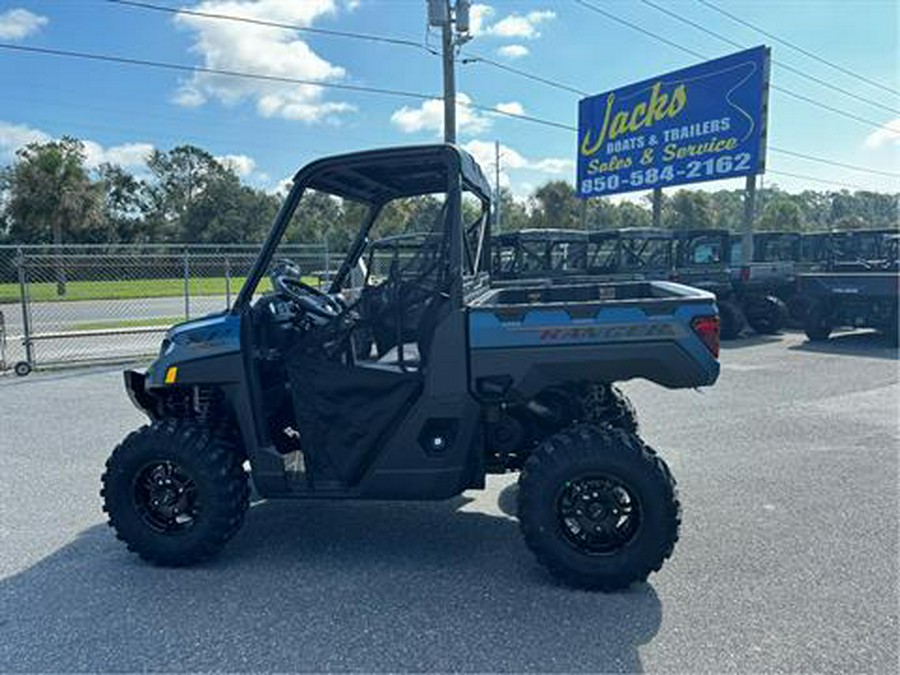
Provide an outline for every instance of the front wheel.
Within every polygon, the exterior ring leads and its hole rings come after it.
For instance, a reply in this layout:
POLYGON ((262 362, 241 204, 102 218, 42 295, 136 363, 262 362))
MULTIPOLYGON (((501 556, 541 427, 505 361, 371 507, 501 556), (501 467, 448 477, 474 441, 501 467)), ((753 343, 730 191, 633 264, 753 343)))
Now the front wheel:
POLYGON ((132 433, 116 448, 107 462, 101 492, 110 525, 131 551, 156 564, 171 566, 189 565, 210 557, 220 550, 240 527, 249 502, 249 486, 238 450, 229 439, 193 422, 182 420, 165 420, 142 428, 132 433))
POLYGON ((828 339, 833 329, 832 321, 829 309, 827 305, 823 303, 819 303, 810 307, 804 322, 804 331, 810 341, 824 341, 828 339))
POLYGON ((651 572, 658 571, 674 549, 680 524, 680 507, 674 480, 664 462, 635 435, 621 430, 582 424, 561 431, 543 442, 527 461, 519 479, 518 516, 526 544, 541 562, 557 577, 572 586, 608 591, 626 588, 632 583, 645 580, 651 572))

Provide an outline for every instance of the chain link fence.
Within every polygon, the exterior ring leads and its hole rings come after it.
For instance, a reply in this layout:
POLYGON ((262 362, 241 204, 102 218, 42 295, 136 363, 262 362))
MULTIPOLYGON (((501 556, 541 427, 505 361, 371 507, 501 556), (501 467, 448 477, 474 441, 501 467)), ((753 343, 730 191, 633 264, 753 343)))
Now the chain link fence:
MULTIPOLYGON (((154 355, 165 330, 174 323, 227 309, 240 290, 258 254, 259 246, 88 246, 38 246, 0 247, 0 369, 15 368, 21 375, 36 367, 88 362, 117 361, 154 355)), ((299 264, 309 282, 322 285, 332 276, 334 264, 327 246, 282 246, 278 252, 299 264)))

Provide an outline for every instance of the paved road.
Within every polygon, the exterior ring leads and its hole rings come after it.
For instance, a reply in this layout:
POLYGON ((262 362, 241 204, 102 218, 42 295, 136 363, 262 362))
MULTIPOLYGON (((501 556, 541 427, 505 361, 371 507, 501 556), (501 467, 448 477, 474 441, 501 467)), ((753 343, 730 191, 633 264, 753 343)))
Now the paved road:
POLYGON ((726 349, 721 383, 701 394, 633 382, 626 387, 641 413, 644 436, 666 456, 679 480, 685 509, 682 536, 672 561, 647 584, 610 596, 561 588, 537 566, 521 542, 511 509, 515 493, 511 476, 491 479, 488 490, 439 504, 261 503, 252 508, 245 527, 219 559, 194 569, 170 570, 148 567, 126 552, 105 527, 96 492, 103 462, 112 445, 142 420, 125 399, 117 370, 97 369, 0 380, 0 671, 270 670, 665 671, 896 672, 898 657, 898 412, 900 389, 896 356, 871 334, 851 334, 811 350, 799 337, 746 340, 726 349))

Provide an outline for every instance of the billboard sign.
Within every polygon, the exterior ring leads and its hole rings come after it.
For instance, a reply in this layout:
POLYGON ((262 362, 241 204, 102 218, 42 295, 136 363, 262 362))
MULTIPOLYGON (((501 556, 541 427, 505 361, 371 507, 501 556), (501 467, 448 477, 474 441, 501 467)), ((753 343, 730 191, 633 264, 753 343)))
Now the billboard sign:
POLYGON ((578 194, 584 198, 762 173, 764 169, 766 116, 770 49, 761 46, 584 99, 579 104, 578 147, 578 194))

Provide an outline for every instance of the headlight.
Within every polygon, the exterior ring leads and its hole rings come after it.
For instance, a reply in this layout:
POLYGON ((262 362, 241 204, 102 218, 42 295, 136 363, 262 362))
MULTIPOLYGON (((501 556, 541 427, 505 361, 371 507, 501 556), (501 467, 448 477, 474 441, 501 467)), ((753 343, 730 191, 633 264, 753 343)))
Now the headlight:
POLYGON ((173 350, 175 345, 173 341, 167 337, 162 340, 159 355, 160 357, 164 357, 169 355, 173 350))

